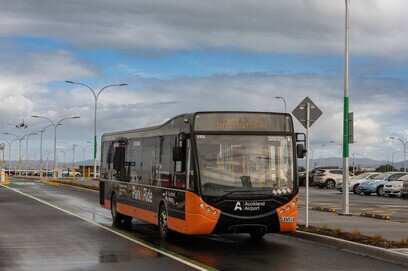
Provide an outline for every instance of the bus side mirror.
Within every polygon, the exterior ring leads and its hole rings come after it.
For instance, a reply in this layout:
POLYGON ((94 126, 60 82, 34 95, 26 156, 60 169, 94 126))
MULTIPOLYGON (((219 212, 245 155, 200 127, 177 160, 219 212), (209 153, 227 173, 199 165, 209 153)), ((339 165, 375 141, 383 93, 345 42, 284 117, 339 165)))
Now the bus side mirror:
POLYGON ((305 149, 303 144, 298 144, 297 147, 297 158, 304 158, 304 157, 307 152, 307 150, 305 149))
POLYGON ((184 148, 182 147, 177 146, 173 147, 173 152, 172 157, 173 155, 173 161, 184 161, 185 155, 184 148))

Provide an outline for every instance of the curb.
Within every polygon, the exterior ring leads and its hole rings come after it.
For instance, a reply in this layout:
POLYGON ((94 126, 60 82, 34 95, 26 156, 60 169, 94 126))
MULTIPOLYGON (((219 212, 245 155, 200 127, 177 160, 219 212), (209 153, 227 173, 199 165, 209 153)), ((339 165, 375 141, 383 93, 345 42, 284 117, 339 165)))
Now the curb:
POLYGON ((370 213, 361 213, 360 216, 363 217, 373 218, 378 219, 387 220, 391 220, 391 217, 387 215, 372 214, 370 213))
POLYGON ((408 255, 395 251, 387 249, 354 242, 337 238, 311 233, 301 231, 297 231, 294 235, 299 238, 314 242, 331 246, 335 246, 339 249, 356 254, 367 256, 389 262, 394 263, 408 267, 408 255))
POLYGON ((62 186, 72 187, 84 190, 95 192, 99 192, 99 189, 97 187, 89 186, 84 186, 73 184, 58 181, 54 181, 57 183, 62 186))
POLYGON ((333 208, 329 208, 321 207, 313 206, 312 209, 313 210, 325 212, 330 212, 334 213, 337 212, 337 209, 333 208))

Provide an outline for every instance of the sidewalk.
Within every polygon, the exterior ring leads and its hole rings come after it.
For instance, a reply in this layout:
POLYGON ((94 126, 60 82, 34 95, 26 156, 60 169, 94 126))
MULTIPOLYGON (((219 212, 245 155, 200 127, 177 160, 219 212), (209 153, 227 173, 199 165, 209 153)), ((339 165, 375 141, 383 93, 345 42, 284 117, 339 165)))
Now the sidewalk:
MULTIPOLYGON (((372 236, 377 234, 381 234, 385 240, 400 241, 401 239, 408 238, 408 224, 406 223, 395 222, 386 220, 380 220, 356 216, 344 216, 334 213, 309 210, 309 225, 318 227, 322 227, 323 225, 329 229, 339 228, 345 232, 352 232, 355 230, 359 230, 363 235, 372 236)), ((305 224, 305 209, 300 207, 298 211, 298 224, 305 224)))

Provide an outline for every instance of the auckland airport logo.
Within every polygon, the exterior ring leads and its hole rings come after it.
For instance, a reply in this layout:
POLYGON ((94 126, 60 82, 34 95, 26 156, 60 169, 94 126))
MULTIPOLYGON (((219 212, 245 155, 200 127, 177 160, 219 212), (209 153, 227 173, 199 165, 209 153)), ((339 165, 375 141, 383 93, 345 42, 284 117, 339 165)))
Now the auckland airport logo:
POLYGON ((239 202, 237 202, 235 206, 234 211, 238 210, 242 211, 241 203, 239 202))
POLYGON ((234 211, 260 211, 261 209, 261 207, 265 207, 266 206, 266 202, 264 201, 258 201, 250 202, 244 201, 246 202, 238 202, 235 204, 234 211))

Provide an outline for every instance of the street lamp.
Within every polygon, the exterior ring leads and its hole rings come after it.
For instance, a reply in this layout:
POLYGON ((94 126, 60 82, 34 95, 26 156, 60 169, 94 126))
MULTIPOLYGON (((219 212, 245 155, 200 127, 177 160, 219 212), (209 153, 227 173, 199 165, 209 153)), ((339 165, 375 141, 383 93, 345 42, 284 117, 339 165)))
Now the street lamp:
POLYGON ((395 159, 395 154, 400 153, 402 153, 402 151, 396 151, 392 153, 392 164, 395 169, 395 160, 394 157, 395 159))
POLYGON ((285 109, 285 113, 287 113, 287 108, 285 98, 281 96, 277 96, 274 98, 279 99, 281 99, 283 101, 285 109))
POLYGON ((391 136, 388 138, 398 140, 403 144, 404 150, 404 172, 406 172, 406 144, 402 139, 395 137, 391 136))
MULTIPOLYGON (((83 170, 82 175, 83 173, 83 178, 85 178, 85 155, 86 149, 93 146, 94 145, 89 145, 83 146, 74 144, 75 147, 80 147, 82 149, 83 155, 83 161, 84 165, 83 166, 83 170)), ((90 143, 90 141, 85 142, 88 143, 90 143)))
POLYGON ((11 140, 12 141, 1 139, 4 140, 6 143, 7 141, 8 147, 8 161, 9 165, 8 166, 10 171, 11 163, 11 147, 12 143, 18 140, 19 139, 15 139, 11 140))
POLYGON ((53 173, 53 177, 55 180, 56 176, 56 171, 55 173, 56 167, 56 144, 57 128, 62 122, 62 121, 70 119, 77 119, 81 118, 79 116, 69 117, 63 118, 56 122, 53 121, 47 117, 35 115, 34 115, 30 117, 36 118, 40 118, 45 119, 51 122, 53 127, 54 127, 54 156, 53 173))
POLYGON ((96 171, 97 163, 96 159, 97 153, 97 139, 96 135, 97 115, 97 102, 98 98, 102 91, 106 89, 107 88, 116 86, 118 87, 128 85, 125 83, 117 84, 113 84, 107 85, 102 88, 97 92, 96 92, 89 86, 83 83, 71 81, 69 81, 67 79, 66 83, 80 85, 87 87, 93 94, 94 96, 94 144, 94 178, 96 178, 96 171))
POLYGON ((19 176, 21 176, 21 169, 22 171, 21 165, 22 167, 21 162, 21 143, 23 139, 24 139, 26 135, 22 136, 24 137, 18 137, 20 136, 10 133, 6 133, 6 132, 2 134, 9 135, 16 137, 16 140, 20 141, 19 142, 19 176))
POLYGON ((37 133, 39 132, 32 132, 26 135, 26 155, 25 159, 26 165, 26 179, 28 176, 28 167, 29 169, 28 162, 28 143, 30 136, 35 135, 39 134, 37 133))
MULTIPOLYGON (((42 164, 43 160, 42 157, 43 159, 42 155, 43 157, 42 148, 42 140, 43 134, 47 128, 52 126, 54 125, 50 124, 46 126, 41 130, 39 131, 40 133, 40 172, 42 172, 42 164)), ((60 123, 59 125, 61 125, 60 123)))
MULTIPOLYGON (((311 159, 316 159, 314 158, 315 150, 316 150, 321 147, 327 146, 325 145, 327 144, 322 144, 320 145, 319 145, 313 148, 312 146, 309 147, 311 151, 311 159)), ((318 162, 319 162, 319 158, 317 158, 317 162, 318 162)), ((316 167, 316 162, 315 161, 315 165, 316 167)), ((320 163, 317 163, 318 164, 320 163)))
MULTIPOLYGON (((343 188, 342 186, 343 191, 348 191, 349 185, 349 19, 349 0, 345 0, 345 36, 344 71, 344 89, 343 112, 343 188)), ((349 215, 349 193, 343 193, 342 206, 342 214, 349 215)))

